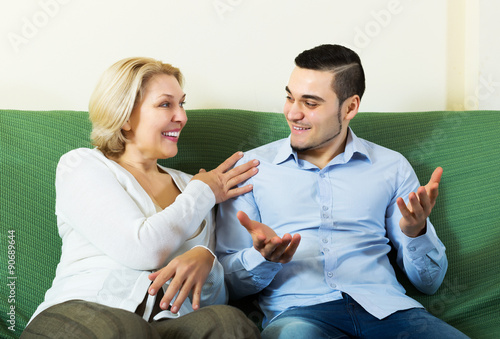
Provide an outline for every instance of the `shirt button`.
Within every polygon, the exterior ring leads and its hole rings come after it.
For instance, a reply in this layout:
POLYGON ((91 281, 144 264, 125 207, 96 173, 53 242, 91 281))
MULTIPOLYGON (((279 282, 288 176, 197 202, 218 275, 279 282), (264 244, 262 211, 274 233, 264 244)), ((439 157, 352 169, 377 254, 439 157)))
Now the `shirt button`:
POLYGON ((333 289, 334 289, 338 286, 334 283, 329 283, 329 286, 333 289))
POLYGON ((326 219, 328 218, 328 214, 325 213, 321 216, 326 219))
POLYGON ((322 240, 323 243, 328 243, 328 239, 324 238, 322 240))
POLYGON ((323 211, 327 211, 328 209, 328 207, 326 206, 324 206, 322 207, 323 211))
POLYGON ((320 176, 321 178, 325 178, 325 174, 323 173, 321 173, 320 176))
POLYGON ((409 247, 409 251, 414 252, 416 251, 416 248, 412 246, 413 247, 409 247))
POLYGON ((333 277, 333 273, 332 272, 328 272, 327 275, 329 278, 333 277))
POLYGON ((328 253, 330 251, 329 248, 324 248, 323 251, 324 253, 328 253))

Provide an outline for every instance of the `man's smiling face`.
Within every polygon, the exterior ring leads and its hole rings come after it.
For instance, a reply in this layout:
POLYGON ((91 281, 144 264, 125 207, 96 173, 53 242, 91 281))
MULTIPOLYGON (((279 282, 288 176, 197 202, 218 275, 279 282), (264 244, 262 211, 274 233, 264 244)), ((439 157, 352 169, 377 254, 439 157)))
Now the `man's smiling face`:
POLYGON ((343 120, 341 108, 339 106, 339 100, 332 87, 333 76, 333 72, 312 70, 296 67, 292 72, 289 81, 288 86, 286 86, 287 96, 286 102, 284 106, 284 113, 291 131, 291 146, 300 154, 334 152, 338 145, 338 140, 344 138, 347 127, 342 124, 343 120))

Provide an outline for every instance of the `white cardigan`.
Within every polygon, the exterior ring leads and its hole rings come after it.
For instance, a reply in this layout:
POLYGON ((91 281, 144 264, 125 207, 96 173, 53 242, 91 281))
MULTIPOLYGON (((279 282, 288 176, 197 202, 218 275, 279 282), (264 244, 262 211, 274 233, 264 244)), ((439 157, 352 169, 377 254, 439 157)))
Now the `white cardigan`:
MULTIPOLYGON (((172 178, 182 192, 170 206, 158 212, 152 200, 132 175, 114 161, 108 159, 97 149, 80 148, 69 152, 62 156, 57 167, 56 180, 56 211, 59 234, 62 239, 62 254, 52 286, 46 293, 44 302, 38 307, 31 319, 50 306, 74 299, 89 301, 134 312, 145 296, 151 282, 147 277, 152 271, 163 267, 173 258, 197 246, 204 246, 213 251, 215 244, 213 207, 216 199, 208 185, 198 180, 190 181, 191 176, 179 171, 162 167, 172 178)), ((201 306, 226 303, 227 299, 222 267, 216 259, 202 292, 201 306)), ((194 310, 187 299, 178 313, 161 312, 159 317, 177 317, 194 310)))

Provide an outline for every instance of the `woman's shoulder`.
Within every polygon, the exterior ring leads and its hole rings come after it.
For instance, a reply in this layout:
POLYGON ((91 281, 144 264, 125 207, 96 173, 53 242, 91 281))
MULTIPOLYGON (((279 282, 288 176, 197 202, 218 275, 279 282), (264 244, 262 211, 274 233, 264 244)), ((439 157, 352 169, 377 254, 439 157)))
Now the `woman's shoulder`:
POLYGON ((110 160, 106 158, 102 152, 95 148, 94 149, 86 148, 78 148, 69 151, 61 156, 59 160, 58 166, 58 172, 61 172, 61 170, 73 170, 90 166, 90 167, 94 167, 98 164, 108 163, 110 160))
POLYGON ((60 159, 62 160, 69 161, 74 160, 72 161, 82 160, 86 158, 107 158, 96 148, 86 148, 82 147, 82 148, 73 149, 62 155, 60 159))

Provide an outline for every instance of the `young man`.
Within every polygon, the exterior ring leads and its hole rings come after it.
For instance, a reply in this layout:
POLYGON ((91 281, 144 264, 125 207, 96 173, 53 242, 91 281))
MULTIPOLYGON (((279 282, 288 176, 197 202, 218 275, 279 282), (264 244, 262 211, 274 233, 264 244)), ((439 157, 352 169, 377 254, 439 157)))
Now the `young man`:
POLYGON ((427 185, 421 187, 411 166, 402 155, 357 137, 348 126, 357 113, 365 86, 364 72, 358 55, 345 47, 334 45, 324 45, 302 52, 295 60, 296 66, 289 79, 284 114, 291 131, 289 137, 249 151, 241 161, 254 158, 260 160, 259 173, 244 184, 253 184, 253 191, 219 205, 217 236, 217 252, 226 273, 226 282, 234 298, 260 293, 260 305, 265 314, 263 338, 344 338, 349 337, 372 338, 461 338, 466 336, 424 310, 421 304, 407 296, 398 281, 387 256, 392 244, 397 250, 397 262, 415 286, 424 293, 433 294, 442 283, 447 267, 445 249, 428 218, 437 198, 442 169, 436 168, 427 185))

